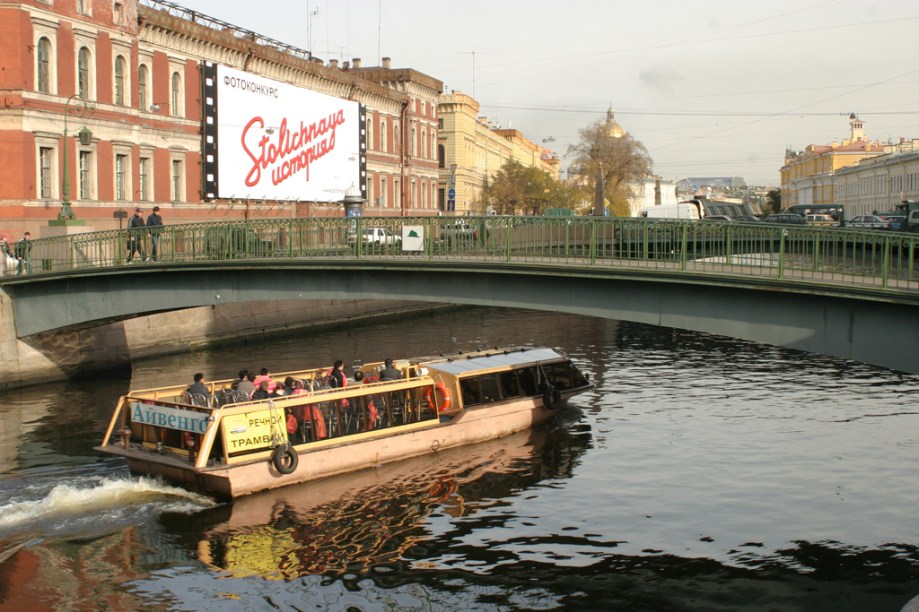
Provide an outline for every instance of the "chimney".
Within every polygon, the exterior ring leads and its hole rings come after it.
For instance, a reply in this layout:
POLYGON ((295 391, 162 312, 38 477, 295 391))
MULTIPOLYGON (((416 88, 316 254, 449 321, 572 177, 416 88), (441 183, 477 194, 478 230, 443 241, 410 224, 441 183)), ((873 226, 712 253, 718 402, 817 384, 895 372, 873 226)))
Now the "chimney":
POLYGON ((382 67, 386 69, 390 69, 391 67, 391 58, 389 57, 383 57, 382 60, 382 67))
POLYGON ((350 70, 350 62, 346 60, 344 62, 343 60, 342 70, 346 71, 350 70))
POLYGON ((338 63, 339 63, 337 59, 330 59, 329 62, 329 67, 333 69, 338 69, 338 63))
POLYGON ((359 70, 361 67, 361 58, 352 58, 352 65, 354 70, 359 70))

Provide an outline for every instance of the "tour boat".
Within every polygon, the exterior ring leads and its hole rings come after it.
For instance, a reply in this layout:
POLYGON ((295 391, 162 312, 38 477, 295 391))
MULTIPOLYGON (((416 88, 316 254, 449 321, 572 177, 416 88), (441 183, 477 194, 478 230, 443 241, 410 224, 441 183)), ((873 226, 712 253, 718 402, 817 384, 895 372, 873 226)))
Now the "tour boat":
POLYGON ((351 381, 344 387, 329 387, 326 367, 274 375, 274 380, 293 380, 293 393, 256 400, 233 388, 232 380, 209 383, 209 395, 189 393, 184 386, 132 391, 119 399, 99 451, 125 458, 132 473, 158 477, 224 499, 349 472, 446 449, 503 437, 552 418, 567 399, 593 386, 561 350, 543 347, 516 347, 395 361, 400 377, 379 379, 383 364, 368 364, 359 368, 361 381, 351 381))

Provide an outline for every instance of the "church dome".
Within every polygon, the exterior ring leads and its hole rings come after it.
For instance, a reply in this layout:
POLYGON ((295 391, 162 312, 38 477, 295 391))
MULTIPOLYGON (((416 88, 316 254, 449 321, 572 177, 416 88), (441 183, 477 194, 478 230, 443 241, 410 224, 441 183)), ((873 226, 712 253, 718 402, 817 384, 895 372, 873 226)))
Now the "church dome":
POLYGON ((607 118, 605 124, 605 128, 609 136, 613 138, 620 138, 626 135, 628 133, 615 121, 613 109, 610 107, 607 112, 607 118))

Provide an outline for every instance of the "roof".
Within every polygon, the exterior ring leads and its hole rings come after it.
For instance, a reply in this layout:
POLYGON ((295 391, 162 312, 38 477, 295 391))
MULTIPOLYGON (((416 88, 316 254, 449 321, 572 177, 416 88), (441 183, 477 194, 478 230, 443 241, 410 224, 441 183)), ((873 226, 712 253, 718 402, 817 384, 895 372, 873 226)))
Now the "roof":
POLYGON ((479 354, 465 358, 454 358, 443 361, 424 364, 430 369, 456 376, 475 371, 524 365, 545 361, 554 361, 566 356, 556 349, 541 347, 533 348, 514 349, 504 352, 488 354, 479 354))

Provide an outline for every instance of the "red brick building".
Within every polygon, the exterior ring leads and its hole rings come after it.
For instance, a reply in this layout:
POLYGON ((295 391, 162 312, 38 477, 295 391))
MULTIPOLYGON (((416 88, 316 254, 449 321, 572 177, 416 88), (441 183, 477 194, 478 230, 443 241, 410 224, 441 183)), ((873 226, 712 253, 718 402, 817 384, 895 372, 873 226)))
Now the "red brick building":
POLYGON ((396 70, 390 67, 362 68, 359 61, 322 63, 307 52, 168 2, 153 0, 0 0, 0 135, 0 233, 13 238, 26 229, 36 232, 58 217, 67 188, 74 215, 90 229, 118 228, 117 211, 159 205, 167 223, 249 217, 340 216, 343 208, 334 202, 239 200, 204 200, 202 189, 202 64, 212 62, 362 104, 367 116, 366 214, 385 216, 437 214, 437 101, 442 82, 409 69, 396 70))

